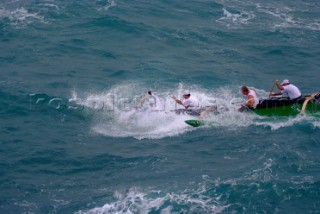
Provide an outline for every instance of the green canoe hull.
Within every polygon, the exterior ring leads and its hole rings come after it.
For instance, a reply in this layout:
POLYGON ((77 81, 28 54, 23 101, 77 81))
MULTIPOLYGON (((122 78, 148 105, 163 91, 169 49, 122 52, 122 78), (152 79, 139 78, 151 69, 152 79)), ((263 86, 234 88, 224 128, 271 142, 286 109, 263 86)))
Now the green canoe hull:
MULTIPOLYGON (((307 96, 305 96, 300 99, 299 100, 294 102, 288 99, 284 98, 273 98, 262 100, 256 108, 257 109, 252 109, 251 111, 259 115, 264 116, 295 116, 299 114, 302 108, 302 106, 306 97, 307 96)), ((316 116, 320 114, 320 102, 312 100, 308 103, 304 112, 308 115, 316 116)))

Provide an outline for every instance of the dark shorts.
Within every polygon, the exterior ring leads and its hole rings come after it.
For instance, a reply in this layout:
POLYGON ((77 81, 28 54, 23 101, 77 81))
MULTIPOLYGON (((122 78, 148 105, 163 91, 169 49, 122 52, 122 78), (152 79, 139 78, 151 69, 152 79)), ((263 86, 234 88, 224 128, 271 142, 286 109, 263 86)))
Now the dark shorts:
POLYGON ((178 109, 174 111, 176 112, 174 113, 179 114, 186 114, 194 116, 199 116, 201 112, 201 109, 178 109))
POLYGON ((291 100, 294 102, 295 102, 299 101, 302 97, 303 96, 300 96, 291 100))

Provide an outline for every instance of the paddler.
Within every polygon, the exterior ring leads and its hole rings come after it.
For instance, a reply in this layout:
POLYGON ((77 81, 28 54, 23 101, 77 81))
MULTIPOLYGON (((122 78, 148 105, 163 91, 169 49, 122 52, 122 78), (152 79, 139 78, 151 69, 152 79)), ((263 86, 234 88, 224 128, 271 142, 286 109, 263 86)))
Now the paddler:
POLYGON ((238 111, 242 112, 249 109, 255 109, 259 102, 259 100, 257 96, 257 92, 254 90, 250 89, 246 86, 243 86, 241 89, 241 93, 246 96, 247 100, 246 101, 238 110, 238 111))
MULTIPOLYGON (((147 92, 141 100, 140 103, 141 108, 146 100, 147 102, 147 109, 143 109, 145 110, 150 111, 157 111, 161 110, 162 106, 161 102, 158 96, 157 96, 150 90, 147 91, 147 92)), ((138 109, 141 110, 141 109, 142 108, 138 109)))
POLYGON ((192 115, 200 115, 200 111, 201 107, 199 102, 197 98, 191 95, 190 91, 184 91, 183 96, 184 100, 183 101, 178 99, 174 96, 172 96, 176 103, 184 107, 184 109, 180 109, 176 110, 176 113, 180 114, 181 113, 186 113, 192 115))
POLYGON ((150 90, 148 91, 149 97, 148 101, 149 107, 152 110, 161 110, 161 103, 159 97, 153 94, 154 93, 150 90))
POLYGON ((288 96, 292 101, 295 101, 301 98, 301 93, 299 89, 299 88, 294 85, 290 83, 288 79, 284 79, 280 86, 278 79, 277 81, 276 79, 275 82, 275 83, 278 88, 280 91, 281 92, 274 93, 270 92, 269 96, 273 96, 284 95, 288 96))

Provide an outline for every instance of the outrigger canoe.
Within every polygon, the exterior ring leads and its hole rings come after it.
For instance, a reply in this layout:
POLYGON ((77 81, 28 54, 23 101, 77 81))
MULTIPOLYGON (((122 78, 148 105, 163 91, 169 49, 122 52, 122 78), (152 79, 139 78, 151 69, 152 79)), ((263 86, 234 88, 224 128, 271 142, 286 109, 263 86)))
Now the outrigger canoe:
MULTIPOLYGON (((320 117, 320 93, 310 99, 310 95, 306 95, 297 100, 293 101, 288 98, 284 97, 273 97, 265 99, 260 100, 256 108, 247 111, 257 114, 261 116, 295 116, 301 113, 301 110, 308 115, 318 117, 320 117), (307 98, 307 101, 305 105, 305 110, 303 106, 307 98)), ((189 120, 184 121, 189 125, 196 127, 202 126, 208 123, 206 122, 208 121, 189 120)))

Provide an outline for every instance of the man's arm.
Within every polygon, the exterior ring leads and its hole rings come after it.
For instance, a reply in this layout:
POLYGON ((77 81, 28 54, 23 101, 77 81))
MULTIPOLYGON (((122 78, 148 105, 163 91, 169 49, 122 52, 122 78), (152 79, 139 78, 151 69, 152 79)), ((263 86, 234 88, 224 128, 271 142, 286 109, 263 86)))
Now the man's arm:
POLYGON ((282 92, 280 92, 274 93, 270 92, 269 96, 275 96, 282 95, 282 92))
POLYGON ((174 96, 171 97, 175 100, 176 103, 185 107, 186 109, 187 107, 183 105, 182 101, 178 99, 174 96))
POLYGON ((281 91, 285 89, 284 88, 282 85, 280 85, 278 80, 275 80, 275 83, 278 89, 281 90, 280 92, 272 93, 271 91, 269 94, 269 98, 271 96, 275 96, 282 95, 282 92, 281 91))
POLYGON ((254 106, 254 98, 251 94, 250 96, 249 94, 248 99, 245 104, 245 106, 252 107, 254 106))
POLYGON ((281 85, 280 85, 278 80, 275 80, 275 83, 279 90, 284 90, 284 87, 281 85))

